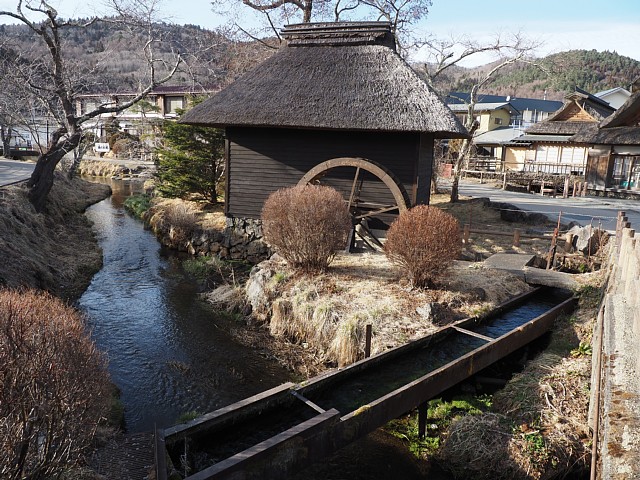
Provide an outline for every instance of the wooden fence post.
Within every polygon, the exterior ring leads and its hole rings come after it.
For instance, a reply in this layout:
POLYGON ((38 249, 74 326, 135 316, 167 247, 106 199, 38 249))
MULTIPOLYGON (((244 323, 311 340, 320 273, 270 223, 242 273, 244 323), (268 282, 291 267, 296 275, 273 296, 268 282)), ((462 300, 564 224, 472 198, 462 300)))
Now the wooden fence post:
POLYGON ((372 325, 371 324, 367 324, 365 328, 365 358, 369 358, 371 354, 372 329, 372 325))
POLYGON ((468 224, 464 224, 463 231, 463 243, 466 245, 468 245, 469 241, 470 225, 468 224))
POLYGON ((513 246, 519 247, 520 245, 520 237, 521 233, 520 229, 516 228, 514 231, 513 242, 513 246))
POLYGON ((569 177, 565 177, 563 189, 563 198, 568 198, 569 188, 569 177))

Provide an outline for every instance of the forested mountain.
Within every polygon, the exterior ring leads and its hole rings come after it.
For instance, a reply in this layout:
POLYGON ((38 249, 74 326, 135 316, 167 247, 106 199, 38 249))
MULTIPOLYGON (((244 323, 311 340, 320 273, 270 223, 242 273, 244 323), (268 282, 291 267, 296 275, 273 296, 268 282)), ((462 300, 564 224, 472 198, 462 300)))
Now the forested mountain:
MULTIPOLYGON (((539 66, 520 64, 504 68, 489 85, 483 88, 482 93, 528 97, 560 99, 577 86, 587 91, 594 92, 620 86, 628 88, 632 82, 640 77, 640 62, 613 52, 590 50, 574 50, 555 54, 535 61, 539 66)), ((124 26, 107 17, 85 28, 74 28, 67 31, 65 48, 68 58, 73 58, 75 66, 84 76, 84 87, 87 91, 106 90, 134 90, 146 71, 142 51, 145 39, 142 34, 131 35, 124 26)), ((163 39, 156 45, 160 56, 168 60, 178 51, 185 58, 186 64, 170 83, 175 84, 197 83, 208 86, 225 84, 274 52, 256 42, 236 43, 221 34, 192 25, 157 24, 157 28, 163 39)), ((25 26, 11 25, 0 25, 0 46, 30 57, 43 54, 42 47, 31 32, 25 26)), ((447 71, 439 83, 441 93, 448 91, 469 91, 476 78, 493 66, 489 65, 473 68, 455 67, 447 71)))
MULTIPOLYGON (((483 93, 516 96, 522 98, 541 98, 546 94, 546 99, 561 99, 567 93, 573 91, 576 86, 592 93, 616 87, 623 87, 629 89, 630 84, 640 77, 640 61, 608 51, 600 52, 593 50, 573 50, 550 55, 534 62, 538 65, 528 64, 518 64, 503 69, 490 84, 483 89, 483 93)), ((451 91, 469 91, 474 82, 480 73, 487 70, 490 65, 469 69, 457 69, 451 91)))
MULTIPOLYGON (((93 92, 100 91, 134 91, 147 73, 143 49, 146 39, 143 32, 131 32, 127 27, 109 18, 105 18, 86 27, 66 28, 64 34, 64 55, 82 78, 82 90, 93 92)), ((162 40, 154 44, 156 58, 167 60, 165 65, 170 66, 178 52, 186 62, 169 83, 174 84, 189 84, 193 83, 209 86, 222 84, 241 73, 265 55, 261 51, 266 49, 257 47, 252 43, 234 43, 221 34, 192 25, 158 24, 154 26, 162 40)), ((44 47, 39 38, 24 25, 0 25, 0 42, 5 52, 12 52, 33 60, 44 55, 44 47)), ((156 64, 159 78, 168 71, 160 64, 156 64)), ((83 20, 74 21, 81 24, 83 20)))

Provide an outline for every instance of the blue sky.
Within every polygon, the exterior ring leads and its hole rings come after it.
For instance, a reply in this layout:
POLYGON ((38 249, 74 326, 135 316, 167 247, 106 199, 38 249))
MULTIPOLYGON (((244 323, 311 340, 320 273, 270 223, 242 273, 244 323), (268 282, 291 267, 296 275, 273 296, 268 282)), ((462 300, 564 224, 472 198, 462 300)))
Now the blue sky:
MULTIPOLYGON (((486 40, 497 33, 504 33, 521 31, 531 38, 544 42, 536 52, 540 55, 571 49, 585 49, 608 50, 640 60, 640 0, 532 0, 526 1, 484 0, 434 0, 428 16, 418 27, 421 33, 430 33, 440 38, 464 32, 478 41, 486 40)), ((176 23, 188 23, 200 25, 206 28, 214 28, 223 23, 221 18, 213 12, 209 0, 186 0, 176 1, 164 0, 159 4, 163 15, 176 23)), ((49 0, 63 16, 76 16, 104 12, 97 1, 92 8, 86 0, 49 0)), ((0 10, 14 10, 17 0, 0 0, 0 10)), ((492 58, 478 57, 467 65, 485 63, 492 58)), ((248 10, 242 20, 250 19, 252 12, 248 10)))

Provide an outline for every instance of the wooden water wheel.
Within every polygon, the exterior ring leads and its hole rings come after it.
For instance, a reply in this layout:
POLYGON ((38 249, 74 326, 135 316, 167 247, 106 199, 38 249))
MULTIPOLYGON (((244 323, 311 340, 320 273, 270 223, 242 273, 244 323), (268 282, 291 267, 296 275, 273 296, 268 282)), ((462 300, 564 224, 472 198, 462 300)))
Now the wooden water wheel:
POLYGON ((401 182, 384 166, 376 162, 362 158, 343 157, 327 160, 317 165, 307 172, 299 181, 297 185, 318 184, 325 184, 333 187, 343 193, 353 220, 354 231, 370 248, 375 249, 374 244, 381 248, 381 243, 375 235, 369 229, 370 222, 384 215, 398 214, 407 209, 410 204, 409 196, 401 182))

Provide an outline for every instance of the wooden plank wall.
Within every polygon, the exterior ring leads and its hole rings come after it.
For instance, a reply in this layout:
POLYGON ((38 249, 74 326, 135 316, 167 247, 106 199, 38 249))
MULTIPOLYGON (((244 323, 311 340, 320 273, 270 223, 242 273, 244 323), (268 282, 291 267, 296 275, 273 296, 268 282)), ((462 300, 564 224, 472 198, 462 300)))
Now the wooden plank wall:
MULTIPOLYGON (((295 185, 304 174, 314 166, 326 160, 341 157, 362 157, 379 162, 392 171, 404 185, 412 203, 414 198, 416 168, 419 152, 419 133, 387 133, 343 132, 261 128, 230 128, 226 130, 229 146, 230 161, 228 171, 227 215, 236 217, 259 218, 263 204, 269 194, 278 189, 295 185)), ((393 203, 389 191, 381 182, 370 182, 363 189, 363 196, 368 200, 393 203)), ((354 172, 345 172, 331 178, 328 183, 345 192, 350 190, 354 172)))

